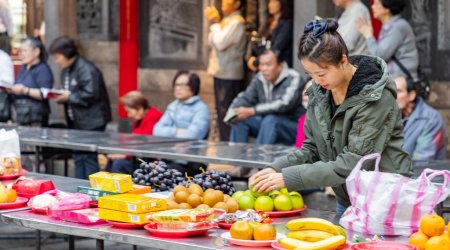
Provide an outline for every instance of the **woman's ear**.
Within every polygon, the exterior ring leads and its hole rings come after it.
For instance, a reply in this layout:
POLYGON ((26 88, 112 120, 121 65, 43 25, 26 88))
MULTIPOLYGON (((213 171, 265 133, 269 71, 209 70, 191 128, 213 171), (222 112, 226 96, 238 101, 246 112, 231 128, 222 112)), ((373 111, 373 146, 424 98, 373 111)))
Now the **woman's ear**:
POLYGON ((345 69, 347 67, 348 63, 349 63, 348 58, 346 55, 342 55, 342 57, 340 63, 343 69, 345 69))

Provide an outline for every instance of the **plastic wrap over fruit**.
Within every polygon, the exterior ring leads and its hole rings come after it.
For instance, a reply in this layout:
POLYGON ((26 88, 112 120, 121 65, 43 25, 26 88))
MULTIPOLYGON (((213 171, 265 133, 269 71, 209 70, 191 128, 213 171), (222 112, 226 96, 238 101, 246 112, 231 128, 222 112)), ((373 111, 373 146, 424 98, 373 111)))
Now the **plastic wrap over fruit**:
POLYGON ((64 211, 71 210, 84 209, 89 207, 89 204, 91 200, 90 196, 85 194, 78 193, 74 193, 61 199, 60 200, 57 204, 51 206, 50 209, 50 213, 52 217, 59 218, 61 217, 61 212, 64 211))
POLYGON ((224 214, 218 217, 213 221, 217 222, 221 222, 223 221, 229 223, 237 221, 258 222, 262 222, 263 220, 262 216, 256 211, 251 209, 249 209, 245 211, 237 211, 234 213, 230 213, 224 214))

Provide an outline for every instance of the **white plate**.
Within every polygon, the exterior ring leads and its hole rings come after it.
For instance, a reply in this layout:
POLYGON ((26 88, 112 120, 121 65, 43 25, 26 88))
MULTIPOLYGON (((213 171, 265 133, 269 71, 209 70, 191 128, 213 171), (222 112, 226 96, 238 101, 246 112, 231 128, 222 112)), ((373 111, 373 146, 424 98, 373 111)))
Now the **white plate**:
POLYGON ((235 239, 231 238, 230 232, 225 232, 220 235, 222 238, 233 244, 242 246, 255 247, 260 247, 269 246, 273 243, 271 242, 275 242, 282 238, 287 237, 283 234, 279 233, 277 233, 276 238, 275 240, 262 241, 252 240, 245 240, 235 239))

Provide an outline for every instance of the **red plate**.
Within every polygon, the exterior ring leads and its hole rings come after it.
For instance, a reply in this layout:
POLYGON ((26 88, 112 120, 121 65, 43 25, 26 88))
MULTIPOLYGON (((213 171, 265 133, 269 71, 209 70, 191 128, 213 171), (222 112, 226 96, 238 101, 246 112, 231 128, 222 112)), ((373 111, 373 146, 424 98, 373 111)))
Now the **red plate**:
POLYGON ((0 180, 7 180, 14 179, 26 174, 28 172, 24 169, 22 169, 18 172, 20 173, 9 175, 2 175, 0 176, 0 180))
POLYGON ((21 197, 17 197, 16 201, 15 202, 7 203, 0 203, 0 209, 12 209, 16 208, 25 207, 29 199, 27 198, 21 197))
POLYGON ((296 215, 301 212, 307 209, 307 208, 306 204, 304 207, 299 209, 287 211, 279 211, 267 212, 263 212, 266 214, 270 217, 284 217, 296 215))
POLYGON ((218 222, 217 225, 221 228, 226 229, 230 229, 234 222, 230 223, 222 222, 218 222))
MULTIPOLYGON (((272 249, 273 248, 279 250, 288 250, 282 246, 278 241, 276 241, 271 244, 272 249)), ((345 244, 336 250, 352 250, 351 244, 347 243, 345 244)))
POLYGON ((137 224, 123 222, 111 221, 107 221, 108 223, 114 227, 124 229, 139 229, 144 228, 145 225, 141 225, 137 224))
POLYGON ((352 250, 378 250, 387 249, 406 250, 417 250, 419 249, 415 246, 405 243, 398 242, 384 241, 373 241, 369 242, 365 242, 359 243, 352 245, 352 250))
POLYGON ((247 240, 235 239, 231 238, 230 232, 225 232, 220 235, 221 237, 222 238, 226 240, 230 243, 236 245, 251 247, 264 247, 271 246, 272 243, 276 242, 280 239, 286 237, 284 234, 278 233, 277 232, 276 239, 272 240, 266 240, 262 241, 258 240, 247 240))
POLYGON ((187 230, 165 230, 157 229, 153 228, 153 225, 149 224, 143 227, 153 236, 166 237, 186 237, 198 235, 202 235, 207 233, 209 229, 213 228, 211 227, 206 227, 197 229, 187 230))

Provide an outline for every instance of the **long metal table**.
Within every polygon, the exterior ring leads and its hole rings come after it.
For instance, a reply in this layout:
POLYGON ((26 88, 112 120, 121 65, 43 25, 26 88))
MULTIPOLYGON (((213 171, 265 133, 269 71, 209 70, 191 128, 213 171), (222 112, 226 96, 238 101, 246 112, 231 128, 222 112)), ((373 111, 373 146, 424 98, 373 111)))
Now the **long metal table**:
POLYGON ((170 142, 157 145, 118 145, 98 146, 98 153, 120 153, 133 155, 139 157, 153 157, 165 159, 178 160, 206 163, 227 164, 252 168, 261 168, 272 162, 277 158, 287 154, 296 148, 279 145, 259 145, 247 143, 218 142, 204 141, 188 141, 186 142, 170 142))

